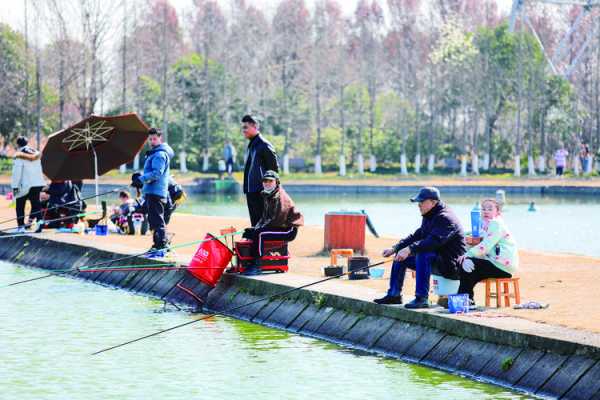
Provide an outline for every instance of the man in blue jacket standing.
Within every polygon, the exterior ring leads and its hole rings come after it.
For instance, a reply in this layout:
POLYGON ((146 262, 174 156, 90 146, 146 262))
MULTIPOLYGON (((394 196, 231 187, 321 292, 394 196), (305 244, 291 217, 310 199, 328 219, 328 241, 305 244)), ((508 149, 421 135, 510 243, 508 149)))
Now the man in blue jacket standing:
POLYGON ((277 156, 272 145, 261 135, 258 129, 258 122, 250 115, 245 115, 242 119, 242 130, 244 135, 249 141, 247 149, 244 173, 244 181, 243 190, 247 198, 247 203, 250 215, 251 225, 255 226, 262 216, 263 212, 263 199, 261 193, 263 190, 263 177, 265 172, 271 170, 279 173, 277 156))
POLYGON ((383 257, 389 257, 396 254, 392 268, 388 293, 382 298, 373 300, 379 304, 402 304, 402 290, 405 273, 407 268, 416 270, 416 288, 415 299, 405 305, 406 309, 429 308, 428 298, 432 268, 436 268, 436 273, 457 280, 460 266, 460 260, 466 250, 463 231, 457 216, 441 201, 439 190, 434 187, 422 187, 418 195, 410 200, 417 203, 422 217, 422 226, 412 234, 401 240, 394 246, 383 251, 383 257))
POLYGON ((166 248, 168 244, 166 234, 165 213, 168 202, 168 185, 170 174, 170 160, 174 156, 174 152, 168 144, 162 142, 162 132, 154 127, 149 130, 148 142, 151 148, 145 155, 145 160, 143 174, 136 173, 132 177, 132 186, 142 189, 145 207, 147 211, 150 228, 153 232, 153 246, 150 251, 157 251, 166 248))

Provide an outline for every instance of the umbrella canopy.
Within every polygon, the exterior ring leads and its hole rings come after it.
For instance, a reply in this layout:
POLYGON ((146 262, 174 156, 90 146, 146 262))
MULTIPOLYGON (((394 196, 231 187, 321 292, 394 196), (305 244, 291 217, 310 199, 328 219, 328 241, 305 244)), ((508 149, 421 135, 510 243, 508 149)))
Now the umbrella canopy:
POLYGON ((132 160, 142 148, 148 135, 149 127, 134 113, 115 116, 101 116, 93 115, 65 129, 50 135, 42 154, 42 164, 44 175, 53 180, 72 180, 93 179, 132 160))

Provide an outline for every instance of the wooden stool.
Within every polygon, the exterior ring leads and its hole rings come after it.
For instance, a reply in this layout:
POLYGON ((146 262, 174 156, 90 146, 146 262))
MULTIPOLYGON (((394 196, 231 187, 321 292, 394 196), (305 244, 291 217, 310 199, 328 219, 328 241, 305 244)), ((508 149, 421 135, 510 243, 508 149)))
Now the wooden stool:
POLYGON ((516 304, 520 304, 519 278, 517 276, 512 278, 490 278, 485 281, 485 303, 486 307, 490 307, 490 301, 491 297, 496 297, 496 307, 498 308, 502 307, 502 298, 504 298, 505 307, 510 307, 510 297, 514 297, 516 304), (491 292, 491 285, 495 280, 495 292, 491 292), (510 282, 513 286, 513 293, 511 294, 509 287, 510 282))
POLYGON ((337 257, 339 256, 343 256, 348 258, 353 257, 354 253, 353 249, 332 249, 330 252, 330 265, 333 266, 339 265, 337 263, 337 257))

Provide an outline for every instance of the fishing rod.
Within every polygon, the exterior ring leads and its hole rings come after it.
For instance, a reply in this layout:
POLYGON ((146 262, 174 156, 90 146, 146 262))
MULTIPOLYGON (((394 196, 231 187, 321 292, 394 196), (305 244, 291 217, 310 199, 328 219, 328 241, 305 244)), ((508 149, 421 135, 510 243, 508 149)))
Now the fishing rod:
MULTIPOLYGON (((43 225, 54 222, 58 222, 70 219, 77 218, 79 219, 88 215, 95 214, 99 213, 99 211, 92 211, 88 212, 72 215, 58 218, 49 220, 43 220, 39 221, 39 226, 38 230, 33 232, 27 233, 23 233, 22 235, 37 233, 41 233, 43 231, 39 228, 43 229, 43 225)), ((0 233, 8 233, 8 231, 18 228, 19 227, 9 228, 1 230, 0 229, 0 233)), ((12 235, 8 236, 0 235, 0 239, 5 238, 20 236, 21 235, 12 235)), ((30 226, 33 224, 25 225, 26 226, 30 226)))
POLYGON ((395 257, 391 257, 382 261, 362 267, 352 269, 352 270, 297 287, 285 290, 235 307, 229 308, 220 313, 214 313, 205 315, 200 318, 190 321, 141 337, 94 352, 90 355, 96 355, 115 349, 152 337, 189 325, 219 315, 223 315, 260 302, 269 301, 277 297, 284 296, 299 290, 312 286, 362 270, 378 266, 392 261, 395 257))
MULTIPOLYGON (((54 276, 59 276, 70 272, 74 272, 91 268, 135 258, 156 252, 156 250, 149 250, 142 253, 126 256, 111 260, 80 267, 74 267, 66 270, 62 270, 44 275, 40 277, 30 279, 16 282, 0 287, 0 289, 17 285, 54 276)), ((165 249, 171 250, 172 249, 180 248, 202 243, 237 234, 243 233, 243 231, 238 231, 218 236, 214 236, 211 238, 198 241, 189 242, 174 246, 167 246, 165 249)))
MULTIPOLYGON (((112 190, 100 193, 99 194, 86 197, 68 202, 62 205, 58 205, 47 209, 45 210, 48 211, 53 210, 59 208, 70 208, 68 207, 64 207, 73 204, 74 204, 80 201, 83 201, 109 194, 118 192, 122 190, 129 188, 126 186, 123 187, 117 188, 112 190)), ((0 221, 0 225, 6 223, 11 222, 18 219, 18 217, 14 217, 16 218, 7 219, 7 220, 0 221)), ((31 224, 31 223, 27 225, 25 226, 30 226, 31 224)))

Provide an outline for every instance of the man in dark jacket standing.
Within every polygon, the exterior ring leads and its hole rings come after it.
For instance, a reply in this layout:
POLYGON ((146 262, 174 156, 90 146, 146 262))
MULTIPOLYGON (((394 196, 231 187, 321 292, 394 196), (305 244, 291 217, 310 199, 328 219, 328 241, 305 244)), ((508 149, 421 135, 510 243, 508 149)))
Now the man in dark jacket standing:
POLYGON ((263 214, 263 200, 261 194, 263 187, 262 182, 264 173, 269 170, 277 172, 279 171, 277 158, 273 146, 259 133, 257 120, 249 115, 245 115, 242 119, 242 130, 244 135, 249 141, 247 149, 244 173, 244 179, 243 190, 246 195, 250 218, 252 226, 255 226, 263 214))
POLYGON ((429 307, 428 297, 430 276, 432 267, 436 268, 440 274, 449 277, 457 275, 461 258, 466 250, 463 230, 455 214, 441 201, 438 189, 433 187, 425 187, 420 189, 418 195, 410 201, 417 202, 422 218, 421 227, 389 249, 383 250, 383 256, 387 257, 396 254, 390 279, 390 285, 387 295, 374 301, 379 304, 402 304, 402 298, 401 294, 406 268, 416 270, 416 292, 414 300, 404 306, 408 308, 425 308, 429 307))

